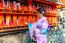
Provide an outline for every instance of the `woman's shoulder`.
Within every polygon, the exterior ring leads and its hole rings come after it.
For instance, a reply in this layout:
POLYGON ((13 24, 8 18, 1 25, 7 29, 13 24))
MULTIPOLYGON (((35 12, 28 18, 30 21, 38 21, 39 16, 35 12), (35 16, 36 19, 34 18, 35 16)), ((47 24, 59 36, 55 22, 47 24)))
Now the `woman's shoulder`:
POLYGON ((39 22, 46 21, 46 17, 43 17, 41 18, 36 22, 39 22))

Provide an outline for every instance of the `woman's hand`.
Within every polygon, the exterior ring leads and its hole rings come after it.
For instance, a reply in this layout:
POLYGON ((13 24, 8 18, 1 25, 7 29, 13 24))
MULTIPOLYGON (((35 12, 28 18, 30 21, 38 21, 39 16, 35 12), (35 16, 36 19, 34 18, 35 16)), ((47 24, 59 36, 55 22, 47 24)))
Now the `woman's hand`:
POLYGON ((26 21, 24 24, 28 25, 28 23, 26 21))
POLYGON ((33 30, 38 33, 40 32, 39 29, 35 28, 33 30))
POLYGON ((32 40, 35 41, 37 40, 33 37, 32 40))

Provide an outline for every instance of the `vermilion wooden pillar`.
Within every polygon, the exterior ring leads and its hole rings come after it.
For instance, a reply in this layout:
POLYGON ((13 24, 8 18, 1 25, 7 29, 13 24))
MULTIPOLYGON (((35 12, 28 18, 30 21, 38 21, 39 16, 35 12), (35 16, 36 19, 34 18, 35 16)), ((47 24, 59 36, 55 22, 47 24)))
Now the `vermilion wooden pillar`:
POLYGON ((32 23, 33 22, 32 19, 33 19, 31 15, 30 17, 29 15, 28 20, 29 21, 32 23))
POLYGON ((4 23, 3 20, 4 22, 4 18, 3 14, 0 14, 0 28, 3 28, 4 27, 4 23))
MULTIPOLYGON (((23 17, 24 23, 29 23, 28 22, 28 17, 26 16, 23 17)), ((25 25, 26 25, 27 24, 25 24, 25 25)))
POLYGON ((12 27, 12 21, 11 16, 12 15, 8 14, 6 16, 6 27, 12 27))
POLYGON ((32 22, 33 23, 35 23, 36 19, 35 15, 34 17, 33 15, 32 22))
POLYGON ((13 26, 12 24, 13 27, 17 26, 17 15, 13 15, 13 26))
POLYGON ((17 26, 23 26, 24 23, 23 22, 22 16, 19 16, 17 22, 17 26))

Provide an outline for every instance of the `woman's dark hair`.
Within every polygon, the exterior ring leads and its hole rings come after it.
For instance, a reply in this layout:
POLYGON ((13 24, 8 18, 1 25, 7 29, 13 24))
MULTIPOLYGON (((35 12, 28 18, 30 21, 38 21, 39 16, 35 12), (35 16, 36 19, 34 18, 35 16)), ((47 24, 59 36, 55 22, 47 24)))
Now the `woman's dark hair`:
POLYGON ((42 13, 44 11, 45 13, 45 10, 42 6, 41 8, 39 8, 36 10, 40 13, 42 13))

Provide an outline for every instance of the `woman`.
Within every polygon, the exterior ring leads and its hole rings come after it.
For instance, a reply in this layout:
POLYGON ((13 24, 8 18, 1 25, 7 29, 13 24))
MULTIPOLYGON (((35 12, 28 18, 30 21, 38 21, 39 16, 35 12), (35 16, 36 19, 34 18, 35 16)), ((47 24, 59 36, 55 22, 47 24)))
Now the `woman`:
POLYGON ((29 28, 31 39, 33 39, 34 31, 35 33, 37 43, 47 43, 47 39, 48 27, 49 26, 47 20, 46 21, 46 17, 42 16, 45 14, 45 11, 43 7, 42 7, 37 10, 38 12, 38 17, 40 17, 40 18, 37 22, 32 24, 30 23, 27 25, 31 26, 29 28))
MULTIPOLYGON (((36 11, 38 11, 38 15, 40 18, 37 22, 32 25, 32 29, 35 31, 35 35, 36 37, 37 43, 47 43, 47 39, 48 27, 49 26, 47 20, 46 21, 46 17, 42 16, 45 14, 45 11, 43 7, 40 8, 36 11)), ((32 34, 33 34, 33 33, 32 32, 32 34)))

